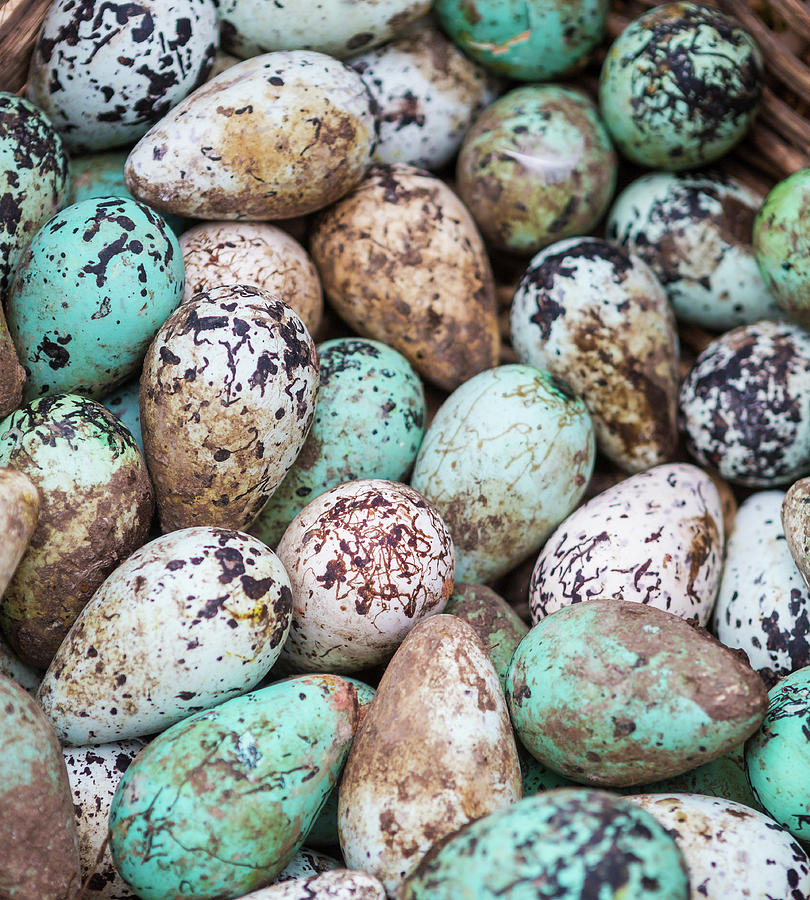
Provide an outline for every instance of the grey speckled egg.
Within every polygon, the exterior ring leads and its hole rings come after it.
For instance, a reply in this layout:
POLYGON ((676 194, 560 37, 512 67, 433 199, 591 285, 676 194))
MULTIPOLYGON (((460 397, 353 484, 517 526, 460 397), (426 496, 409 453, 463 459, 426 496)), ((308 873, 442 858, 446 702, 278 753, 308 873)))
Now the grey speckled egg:
POLYGON ((713 616, 713 631, 726 646, 743 649, 751 663, 769 687, 793 670, 810 665, 810 621, 808 617, 810 593, 791 555, 781 517, 782 505, 786 494, 781 491, 760 491, 747 498, 740 506, 726 547, 726 562, 713 616))
POLYGON ((682 426, 689 452, 701 463, 715 468, 727 480, 749 486, 773 486, 787 483, 810 472, 810 335, 796 324, 764 320, 727 332, 709 343, 682 384, 679 400, 682 426))
POLYGON ((83 745, 143 736, 161 730, 189 715, 254 688, 276 661, 289 628, 292 603, 289 578, 275 554, 252 536, 222 529, 199 527, 172 532, 145 545, 117 568, 93 596, 58 651, 41 684, 37 698, 64 743, 83 745))
POLYGON ((717 489, 709 476, 696 466, 685 464, 662 465, 626 479, 592 499, 572 513, 549 538, 539 556, 533 572, 529 592, 529 602, 533 623, 564 607, 589 600, 609 598, 644 603, 705 625, 709 619, 722 573, 724 540, 722 509, 717 489))
POLYGON ((606 235, 643 259, 653 270, 663 286, 679 320, 715 330, 725 330, 762 319, 781 317, 780 308, 766 287, 758 268, 752 245, 752 233, 754 218, 763 198, 736 179, 713 173, 654 173, 637 178, 619 196, 611 208, 606 226, 606 235))
POLYGON ((584 401, 592 417, 599 450, 623 469, 634 473, 671 459, 677 443, 678 340, 670 305, 652 270, 640 259, 615 244, 592 238, 574 238, 553 244, 533 258, 515 293, 510 316, 512 343, 519 360, 563 378, 584 401))
POLYGON ((468 58, 429 21, 421 21, 384 47, 347 59, 347 64, 360 73, 379 107, 380 131, 373 161, 381 163, 405 163, 432 170, 440 168, 451 160, 458 150, 473 118, 497 96, 499 84, 485 69, 468 58))
POLYGON ((204 79, 211 66, 218 38, 216 6, 213 0, 142 0, 136 3, 113 4, 98 0, 54 0, 47 13, 31 61, 28 80, 28 96, 50 116, 71 151, 109 148, 134 141, 204 79))

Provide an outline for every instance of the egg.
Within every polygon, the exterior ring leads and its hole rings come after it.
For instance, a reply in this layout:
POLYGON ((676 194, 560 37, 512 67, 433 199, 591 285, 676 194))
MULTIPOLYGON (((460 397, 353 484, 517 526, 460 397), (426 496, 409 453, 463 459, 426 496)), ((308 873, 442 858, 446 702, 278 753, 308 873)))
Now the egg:
POLYGON ((459 195, 469 208, 487 241, 496 248, 530 256, 549 244, 573 235, 587 234, 596 226, 610 203, 616 183, 616 155, 591 99, 580 91, 554 85, 528 85, 513 90, 487 107, 468 130, 458 156, 456 178, 459 195))
POLYGON ((617 898, 623 896, 646 900, 686 900, 690 897, 687 869, 675 842, 651 815, 636 805, 606 792, 577 789, 560 789, 530 797, 464 827, 428 854, 397 896, 401 900, 489 900, 531 892, 528 896, 556 895, 562 898, 617 898))
POLYGON ((713 330, 723 331, 764 318, 778 318, 782 314, 759 273, 752 243, 752 227, 763 197, 738 180, 718 173, 677 173, 659 172, 642 176, 631 183, 617 198, 608 215, 606 235, 643 259, 653 270, 663 286, 679 320, 713 330))
POLYGON ((364 872, 344 869, 338 869, 269 886, 244 896, 243 900, 316 900, 385 900, 386 895, 383 885, 374 877, 364 872))
POLYGON ((143 454, 143 442, 140 418, 140 403, 139 399, 140 385, 140 379, 138 378, 127 382, 106 395, 101 403, 120 420, 131 434, 143 454))
POLYGON ((63 209, 38 232, 19 265, 9 294, 7 312, 9 329, 27 374, 24 397, 29 400, 49 393, 77 391, 98 398, 137 372, 146 351, 157 330, 182 299, 184 271, 179 245, 163 219, 144 205, 130 199, 106 197, 87 200, 63 209))
POLYGON ((420 494, 403 484, 377 479, 349 481, 320 495, 295 516, 276 550, 290 577, 293 599, 293 617, 290 634, 282 653, 282 661, 300 671, 337 671, 352 673, 388 660, 413 626, 423 618, 442 611, 453 589, 454 554, 452 540, 439 514, 420 494))
POLYGON ((612 44, 601 70, 599 90, 600 112, 618 150, 633 162, 655 168, 673 170, 698 167, 718 159, 740 141, 757 112, 763 86, 763 62, 754 38, 733 19, 715 9, 689 2, 676 2, 659 6, 633 21, 612 44))
POLYGON ((593 425, 585 407, 566 384, 546 372, 524 365, 504 365, 479 374, 454 391, 436 413, 419 451, 410 484, 436 506, 452 536, 456 554, 456 578, 472 582, 489 582, 507 573, 531 553, 536 553, 552 530, 576 507, 583 495, 593 469, 595 454, 593 425))
POLYGON ((0 885, 4 896, 26 898, 62 898, 77 896, 81 885, 77 834, 67 773, 58 742, 48 721, 32 698, 12 680, 0 674, 0 708, 3 712, 0 732, 0 885))
POLYGON ((198 525, 214 525, 241 530, 251 523, 295 460, 311 425, 318 385, 318 363, 314 343, 299 316, 279 298, 249 285, 217 287, 181 305, 164 323, 148 351, 141 379, 140 397, 143 439, 163 531, 198 525))
POLYGON ((373 159, 378 163, 404 163, 431 170, 439 169, 451 161, 457 152, 474 117, 498 96, 498 82, 450 42, 430 20, 420 20, 386 46, 349 58, 346 63, 362 76, 379 108, 379 137, 373 159))
POLYGON ((277 545, 288 525, 305 506, 325 491, 346 481, 373 478, 398 481, 410 471, 424 435, 426 419, 425 397, 422 383, 406 359, 394 349, 380 342, 357 338, 341 338, 319 344, 320 384, 312 427, 295 462, 249 530, 270 546, 277 545))
POLYGON ((5 536, 0 551, 0 596, 1 598, 23 556, 27 549, 38 522, 40 502, 36 487, 26 474, 12 467, 2 467, 0 471, 0 532, 5 536))
POLYGON ((674 839, 685 858, 693 896, 715 900, 749 900, 768 897, 797 898, 810 895, 810 861, 802 847, 768 817, 739 803, 691 794, 638 794, 627 798, 653 816, 674 839))
POLYGON ((805 584, 810 588, 810 518, 808 518, 807 499, 810 488, 810 479, 802 478, 795 482, 788 490, 784 497, 781 512, 781 518, 787 546, 793 561, 805 584))
POLYGON ((136 551, 107 578, 84 609, 60 647, 39 688, 38 699, 64 744, 96 744, 144 736, 165 728, 193 712, 210 707, 255 688, 276 661, 289 631, 292 603, 289 578, 275 554, 254 538, 237 532, 208 527, 196 527, 165 534, 136 551))
POLYGON ((291 0, 274 0, 271 9, 267 0, 219 0, 219 12, 222 22, 222 40, 224 49, 245 59, 270 50, 316 50, 340 59, 389 40, 410 23, 427 12, 431 5, 430 0, 354 0, 350 3, 323 3, 302 5, 291 0))
POLYGON ((191 300, 194 295, 222 285, 252 285, 279 296, 295 310, 311 334, 315 333, 321 319, 323 308, 322 291, 317 271, 303 247, 283 230, 268 224, 232 222, 205 222, 186 231, 180 241, 186 276, 184 302, 191 300))
POLYGON ((706 626, 711 613, 723 571, 724 551, 724 528, 719 495, 710 477, 696 466, 678 463, 659 466, 635 475, 609 488, 572 512, 551 535, 538 556, 529 586, 529 604, 533 623, 566 606, 594 599, 613 599, 647 604, 706 626))
POLYGON ((50 116, 70 150, 99 150, 130 143, 138 138, 204 79, 210 69, 218 40, 216 4, 211 0, 141 0, 137 3, 112 6, 100 0, 89 0, 78 5, 72 0, 56 0, 49 6, 32 57, 28 75, 28 97, 50 116))
POLYGON ((574 238, 553 244, 535 256, 520 281, 512 303, 509 326, 517 359, 563 378, 584 401, 591 415, 599 449, 606 457, 629 472, 640 471, 671 459, 677 443, 678 339, 670 306, 657 278, 641 259, 622 250, 618 245, 594 238, 574 238))
POLYGON ((162 211, 208 219, 276 219, 302 215, 329 205, 355 186, 365 175, 374 148, 376 119, 370 94, 359 75, 325 54, 301 50, 264 54, 230 67, 171 110, 141 139, 129 156, 125 171, 127 186, 137 198, 162 211))
POLYGON ((303 847, 297 851, 283 871, 277 877, 274 883, 281 883, 320 874, 324 872, 340 868, 341 864, 338 860, 321 853, 303 847))
POLYGON ((248 694, 186 718, 153 739, 124 774, 113 800, 110 815, 110 843, 113 860, 124 879, 142 900, 158 900, 181 893, 202 898, 237 897, 268 884, 282 871, 300 846, 327 793, 336 782, 356 727, 356 698, 352 686, 332 674, 293 678, 248 694))
POLYGON ((512 804, 521 798, 520 768, 507 709, 496 671, 473 627, 454 616, 440 615, 418 623, 407 636, 388 665, 350 751, 339 789, 339 831, 342 851, 349 868, 362 869, 380 879, 391 897, 432 846, 470 821, 512 804))
POLYGON ((713 340, 700 355, 681 386, 679 401, 681 420, 689 453, 701 463, 718 470, 721 476, 736 484, 767 487, 788 483, 810 472, 810 337, 804 329, 792 323, 763 320, 727 332, 713 340))
POLYGON ((14 681, 30 693, 34 694, 38 688, 41 678, 41 673, 25 663, 17 656, 0 634, 0 674, 14 681))
POLYGON ((386 343, 404 355, 421 376, 444 390, 451 390, 475 374, 498 364, 500 343, 492 273, 484 244, 466 207, 443 181, 413 167, 399 166, 375 166, 356 190, 319 216, 312 231, 310 249, 328 299, 335 311, 362 336, 386 343))
POLYGON ((9 333, 4 312, 0 303, 0 374, 0 416, 5 417, 20 405, 22 398, 25 375, 25 371, 19 362, 16 349, 9 333))
POLYGON ((756 731, 765 716, 768 695, 760 678, 738 655, 682 619, 651 606, 608 599, 599 599, 563 608, 536 624, 516 649, 507 677, 507 697, 514 726, 524 746, 542 763, 558 773, 578 781, 609 786, 644 784, 690 770, 728 752, 756 731))
POLYGON ((9 466, 25 474, 36 487, 40 498, 39 518, 29 546, 5 592, 0 609, 0 624, 10 644, 25 662, 44 671, 76 618, 103 580, 146 539, 153 511, 153 494, 146 465, 131 434, 99 403, 79 395, 50 395, 23 406, 0 423, 0 466, 9 466))

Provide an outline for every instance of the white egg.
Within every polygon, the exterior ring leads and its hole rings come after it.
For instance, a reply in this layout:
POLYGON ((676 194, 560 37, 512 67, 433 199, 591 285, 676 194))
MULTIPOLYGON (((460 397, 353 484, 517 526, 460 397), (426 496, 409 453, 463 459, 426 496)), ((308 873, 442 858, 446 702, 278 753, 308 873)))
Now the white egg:
POLYGON ((338 869, 275 884, 244 896, 240 900, 385 900, 386 893, 380 881, 374 877, 362 871, 343 869, 338 869))

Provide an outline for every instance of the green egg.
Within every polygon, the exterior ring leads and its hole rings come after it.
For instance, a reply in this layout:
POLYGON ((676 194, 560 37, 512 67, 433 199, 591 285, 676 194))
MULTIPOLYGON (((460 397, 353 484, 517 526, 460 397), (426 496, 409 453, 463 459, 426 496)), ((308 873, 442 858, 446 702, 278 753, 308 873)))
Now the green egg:
POLYGON ((652 816, 628 801, 605 792, 581 789, 559 789, 541 793, 477 820, 433 847, 396 895, 401 900, 527 900, 552 897, 577 900, 686 900, 690 895, 686 864, 674 840, 652 816))
POLYGON ((310 675, 282 681, 189 717, 164 731, 145 748, 123 775, 110 810, 110 844, 114 862, 123 878, 143 900, 163 900, 167 897, 236 898, 270 883, 284 869, 303 842, 329 791, 337 780, 356 727, 357 697, 354 688, 336 675, 310 675))

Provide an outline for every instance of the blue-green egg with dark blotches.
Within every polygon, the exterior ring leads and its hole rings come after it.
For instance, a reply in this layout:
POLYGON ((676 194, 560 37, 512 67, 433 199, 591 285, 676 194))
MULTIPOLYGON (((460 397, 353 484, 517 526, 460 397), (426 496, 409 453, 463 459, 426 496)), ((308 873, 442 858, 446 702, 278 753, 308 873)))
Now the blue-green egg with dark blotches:
POLYGON ((136 372, 155 333, 180 302, 184 287, 184 265, 177 239, 160 216, 141 203, 127 198, 109 197, 84 200, 61 211, 38 232, 20 264, 10 291, 7 311, 9 330, 27 375, 24 399, 63 391, 78 392, 98 398, 136 372))
POLYGON ((140 379, 136 378, 127 382, 106 395, 101 403, 123 423, 135 439, 143 454, 143 441, 141 428, 139 394, 140 386, 140 379))

